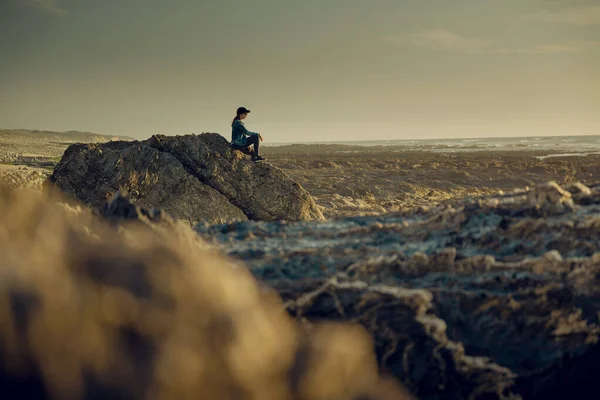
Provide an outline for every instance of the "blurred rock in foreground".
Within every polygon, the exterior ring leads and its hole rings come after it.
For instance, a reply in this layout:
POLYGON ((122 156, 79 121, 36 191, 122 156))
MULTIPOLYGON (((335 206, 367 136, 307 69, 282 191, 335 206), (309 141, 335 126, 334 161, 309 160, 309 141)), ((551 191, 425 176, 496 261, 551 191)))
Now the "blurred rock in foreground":
POLYGON ((173 220, 159 211, 139 208, 120 195, 95 213, 81 207, 47 201, 39 192, 15 191, 3 186, 0 190, 0 398, 13 399, 285 399, 293 400, 360 399, 406 399, 410 398, 393 380, 378 374, 372 340, 359 324, 338 324, 334 322, 302 326, 288 316, 280 299, 274 291, 258 284, 247 270, 211 250, 184 224, 173 220))

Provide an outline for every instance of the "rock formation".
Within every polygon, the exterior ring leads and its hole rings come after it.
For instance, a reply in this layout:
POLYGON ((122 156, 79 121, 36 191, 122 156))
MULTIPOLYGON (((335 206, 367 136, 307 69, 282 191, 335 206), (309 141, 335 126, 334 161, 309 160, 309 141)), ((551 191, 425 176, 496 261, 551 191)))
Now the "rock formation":
POLYGON ((239 152, 231 150, 227 141, 219 134, 203 134, 172 137, 157 135, 152 137, 146 143, 156 149, 174 155, 184 166, 189 171, 201 181, 215 189, 240 209, 252 220, 269 221, 286 220, 293 221, 322 220, 323 216, 308 193, 297 183, 293 181, 280 169, 265 163, 254 164, 239 152))
POLYGON ((236 268, 230 260, 197 245, 198 237, 187 225, 173 221, 161 213, 134 206, 121 194, 97 212, 102 218, 83 207, 51 203, 41 195, 0 188, 0 399, 119 399, 328 400, 399 400, 412 398, 392 379, 378 374, 372 340, 361 325, 332 322, 303 327, 285 314, 282 302, 274 291, 261 288, 245 268, 236 268))
POLYGON ((218 223, 251 219, 268 221, 281 220, 297 221, 301 220, 324 219, 310 195, 279 169, 268 164, 255 164, 240 153, 231 150, 226 140, 218 134, 205 133, 201 135, 190 135, 173 137, 155 136, 145 141, 76 144, 69 146, 48 180, 69 195, 95 207, 99 207, 121 189, 126 190, 134 203, 147 208, 158 207, 176 218, 184 220, 193 225, 199 222, 218 223))
POLYGON ((323 223, 305 222, 291 224, 281 223, 248 222, 197 228, 203 237, 230 255, 247 263, 255 276, 280 293, 290 313, 303 321, 344 320, 362 324, 374 338, 381 367, 392 373, 421 399, 545 399, 588 398, 595 390, 600 373, 595 367, 600 351, 600 185, 588 187, 578 184, 563 188, 554 183, 430 208, 423 207, 381 216, 356 217, 323 223))

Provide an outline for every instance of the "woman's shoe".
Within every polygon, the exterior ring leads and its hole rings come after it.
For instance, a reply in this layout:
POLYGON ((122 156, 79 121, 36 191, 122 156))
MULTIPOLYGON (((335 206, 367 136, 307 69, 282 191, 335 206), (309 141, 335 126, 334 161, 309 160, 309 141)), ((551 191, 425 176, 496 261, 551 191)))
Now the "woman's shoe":
POLYGON ((257 162, 266 160, 264 158, 260 156, 255 156, 257 157, 253 157, 252 160, 252 161, 257 162))

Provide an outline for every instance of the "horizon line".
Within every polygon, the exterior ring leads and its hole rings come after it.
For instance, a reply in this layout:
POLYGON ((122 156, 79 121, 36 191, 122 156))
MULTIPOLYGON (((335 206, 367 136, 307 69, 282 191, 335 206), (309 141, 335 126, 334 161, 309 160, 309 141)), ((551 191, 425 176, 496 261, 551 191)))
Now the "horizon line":
MULTIPOLYGON (((535 135, 496 135, 484 137, 478 136, 450 137, 412 138, 384 139, 360 140, 340 140, 318 141, 306 141, 300 142, 296 141, 290 142, 285 141, 265 143, 264 145, 275 144, 291 145, 296 144, 332 144, 355 143, 393 142, 396 141, 420 141, 443 140, 479 140, 505 138, 534 138, 557 137, 589 137, 600 136, 600 133, 591 133, 589 134, 557 134, 535 135)), ((0 128, 0 131, 8 131, 12 130, 49 132, 66 134, 73 133, 83 133, 107 136, 114 136, 129 137, 138 140, 146 140, 136 138, 130 134, 122 133, 109 133, 97 132, 86 130, 70 129, 62 131, 49 130, 45 129, 17 128, 0 128)), ((156 133, 152 133, 148 138, 155 135, 176 136, 181 136, 191 134, 216 133, 225 137, 219 132, 204 132, 198 133, 193 132, 177 134, 156 133)))

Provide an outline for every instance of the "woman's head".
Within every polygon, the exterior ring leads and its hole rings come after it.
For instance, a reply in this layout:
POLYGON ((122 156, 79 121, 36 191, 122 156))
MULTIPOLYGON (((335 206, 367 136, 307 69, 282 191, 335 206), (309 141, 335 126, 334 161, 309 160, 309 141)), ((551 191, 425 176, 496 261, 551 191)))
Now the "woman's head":
POLYGON ((248 113, 250 113, 250 110, 249 110, 244 107, 239 107, 236 112, 236 116, 233 121, 238 120, 242 120, 246 118, 248 113))

